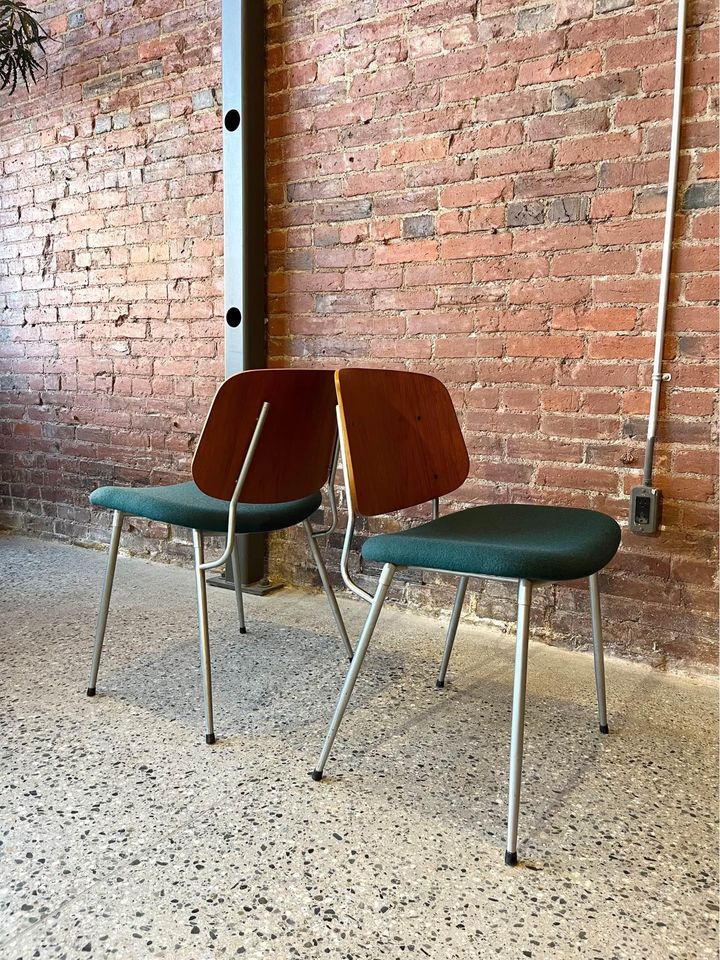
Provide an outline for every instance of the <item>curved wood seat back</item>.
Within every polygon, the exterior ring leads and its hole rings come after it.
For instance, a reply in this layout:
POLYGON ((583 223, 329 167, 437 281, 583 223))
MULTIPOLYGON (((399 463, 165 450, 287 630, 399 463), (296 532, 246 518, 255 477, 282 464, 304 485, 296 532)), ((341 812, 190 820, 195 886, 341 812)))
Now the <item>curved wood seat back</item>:
POLYGON ((355 511, 366 516, 380 515, 429 501, 457 489, 466 479, 469 469, 468 453, 449 393, 440 380, 428 375, 403 371, 347 368, 336 372, 335 379, 342 426, 349 485, 355 511))
POLYGON ((249 473, 240 495, 241 501, 249 503, 278 503, 302 498, 320 490, 327 481, 337 431, 335 390, 332 371, 292 369, 257 369, 234 375, 222 384, 213 401, 192 462, 192 476, 200 490, 210 496, 227 500, 231 498, 263 403, 267 401, 270 406, 249 473))

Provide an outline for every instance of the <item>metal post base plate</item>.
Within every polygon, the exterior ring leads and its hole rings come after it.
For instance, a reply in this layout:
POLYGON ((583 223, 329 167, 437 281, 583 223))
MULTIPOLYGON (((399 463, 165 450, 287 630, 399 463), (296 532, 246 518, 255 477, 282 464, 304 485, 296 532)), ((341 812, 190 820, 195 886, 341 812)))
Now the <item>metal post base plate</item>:
MULTIPOLYGON (((263 579, 250 584, 243 585, 243 593, 258 596, 264 596, 280 589, 285 585, 283 582, 272 582, 266 579, 263 579)), ((234 583, 232 579, 226 579, 223 575, 207 579, 208 586, 220 587, 224 589, 234 590, 234 583)))

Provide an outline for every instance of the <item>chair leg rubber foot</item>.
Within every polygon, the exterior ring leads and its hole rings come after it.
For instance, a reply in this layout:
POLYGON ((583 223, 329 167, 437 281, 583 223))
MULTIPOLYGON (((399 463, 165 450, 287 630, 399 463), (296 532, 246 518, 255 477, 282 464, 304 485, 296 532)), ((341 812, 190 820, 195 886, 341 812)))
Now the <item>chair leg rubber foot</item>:
POLYGON ((88 697, 94 697, 96 694, 96 688, 94 687, 88 687, 86 693, 88 697))
POLYGON ((515 852, 506 851, 504 860, 507 866, 516 866, 518 862, 517 853, 515 852))
POLYGON ((215 743, 216 742, 216 738, 213 732, 209 734, 206 734, 205 738, 206 744, 211 745, 215 743))
POLYGON ((239 628, 239 632, 241 635, 245 635, 247 632, 246 628, 245 627, 241 627, 239 628))
POLYGON ((315 769, 311 773, 311 778, 315 781, 321 781, 323 777, 323 772, 315 769))
POLYGON ((601 734, 605 734, 605 735, 609 734, 609 727, 606 723, 605 725, 600 724, 599 726, 599 730, 601 734))
POLYGON ((445 687, 445 683, 444 681, 436 680, 435 686, 439 689, 443 689, 445 687))

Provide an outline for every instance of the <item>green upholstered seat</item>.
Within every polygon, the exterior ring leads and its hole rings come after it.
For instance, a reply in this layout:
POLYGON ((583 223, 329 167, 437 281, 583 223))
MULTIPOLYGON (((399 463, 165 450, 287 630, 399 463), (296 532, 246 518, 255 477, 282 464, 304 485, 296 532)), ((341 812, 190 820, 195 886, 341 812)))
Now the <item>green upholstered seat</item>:
MULTIPOLYGON (((89 497, 93 505, 120 511, 125 514, 210 532, 226 532, 228 524, 228 502, 210 497, 201 492, 193 481, 173 485, 144 487, 125 487, 107 486, 96 489, 89 497)), ((318 509, 322 500, 321 492, 317 492, 298 500, 274 504, 256 504, 238 503, 236 533, 272 532, 302 522, 318 509)))
POLYGON ((521 579, 558 581, 584 578, 600 570, 612 559, 620 543, 620 528, 613 519, 597 511, 537 505, 503 504, 470 508, 397 533, 373 536, 365 542, 361 553, 365 559, 397 565, 447 570, 453 572, 497 576, 521 579))

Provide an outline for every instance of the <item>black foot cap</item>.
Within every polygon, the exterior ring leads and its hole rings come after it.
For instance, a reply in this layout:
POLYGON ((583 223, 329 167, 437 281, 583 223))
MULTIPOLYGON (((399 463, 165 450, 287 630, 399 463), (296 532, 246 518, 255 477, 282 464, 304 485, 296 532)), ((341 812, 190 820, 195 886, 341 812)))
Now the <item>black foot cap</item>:
POLYGON ((321 781, 323 776, 323 771, 314 770, 311 772, 311 776, 314 781, 321 781))
POLYGON ((513 852, 505 851, 505 864, 508 866, 516 866, 518 862, 517 856, 517 852, 513 852))
POLYGON ((241 635, 245 635, 247 632, 246 628, 245 627, 241 627, 240 629, 239 627, 239 632, 241 635))
POLYGON ((609 734, 609 726, 607 725, 599 725, 599 729, 601 734, 605 734, 605 735, 609 734))
POLYGON ((87 690, 87 696, 90 697, 94 697, 96 694, 96 688, 94 687, 88 687, 87 690))
POLYGON ((214 734, 206 734, 206 744, 211 745, 215 743, 216 742, 216 738, 214 734))
POLYGON ((436 680, 436 685, 435 683, 436 688, 441 689, 443 689, 445 685, 444 681, 436 680))

